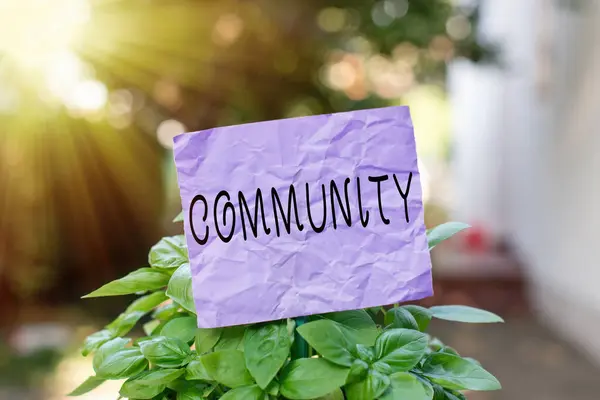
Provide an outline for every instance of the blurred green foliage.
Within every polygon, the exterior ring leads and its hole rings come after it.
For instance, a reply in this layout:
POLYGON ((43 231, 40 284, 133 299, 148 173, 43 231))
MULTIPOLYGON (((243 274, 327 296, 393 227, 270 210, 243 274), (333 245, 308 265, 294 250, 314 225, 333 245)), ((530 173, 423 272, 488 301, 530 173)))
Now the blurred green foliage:
MULTIPOLYGON (((92 64, 109 87, 134 87, 146 94, 155 113, 182 121, 190 131, 222 125, 281 118, 292 115, 324 113, 387 105, 389 100, 380 96, 368 82, 362 83, 366 88, 348 97, 348 92, 332 86, 326 77, 328 65, 338 61, 345 55, 357 55, 361 64, 376 55, 390 56, 395 61, 399 56, 394 54, 399 45, 411 45, 416 60, 407 73, 414 74, 414 83, 431 81, 443 84, 447 62, 456 57, 465 57, 477 62, 492 60, 495 53, 492 47, 477 41, 478 9, 456 9, 446 0, 309 0, 301 1, 255 0, 197 1, 175 0, 161 2, 134 0, 124 6, 120 1, 98 6, 96 24, 91 24, 80 42, 80 52, 92 64), (156 82, 163 79, 165 93, 172 84, 181 97, 180 101, 169 101, 168 96, 157 96, 156 82), (119 43, 111 48, 105 43, 119 43), (103 41, 98 41, 101 28, 103 41)), ((362 75, 377 74, 377 70, 369 71, 362 65, 355 65, 354 80, 362 80, 362 75)))
POLYGON ((18 388, 29 387, 39 389, 41 379, 55 368, 64 355, 59 351, 51 348, 45 349, 41 349, 26 355, 22 355, 17 353, 12 349, 4 344, 0 341, 0 387, 18 388))

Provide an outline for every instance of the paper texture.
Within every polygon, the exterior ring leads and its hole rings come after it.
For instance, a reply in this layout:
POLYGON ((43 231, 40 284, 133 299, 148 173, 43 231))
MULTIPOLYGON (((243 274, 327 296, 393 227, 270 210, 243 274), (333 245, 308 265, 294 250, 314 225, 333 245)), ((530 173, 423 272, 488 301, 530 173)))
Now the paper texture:
POLYGON ((220 128, 181 135, 175 138, 174 152, 184 215, 184 228, 188 246, 199 327, 208 328, 245 324, 313 314, 371 307, 418 299, 432 295, 431 266, 423 218, 422 193, 412 124, 408 107, 384 108, 272 121, 220 128), (295 198, 288 211, 288 199, 292 190, 295 198))

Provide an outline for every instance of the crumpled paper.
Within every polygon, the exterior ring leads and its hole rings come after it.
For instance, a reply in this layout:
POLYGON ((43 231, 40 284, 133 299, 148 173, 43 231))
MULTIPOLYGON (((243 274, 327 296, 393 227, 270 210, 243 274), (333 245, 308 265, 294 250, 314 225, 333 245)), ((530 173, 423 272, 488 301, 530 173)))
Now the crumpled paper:
POLYGON ((245 324, 322 313, 372 307, 423 298, 432 295, 431 264, 424 225, 422 195, 412 123, 408 107, 383 108, 288 119, 217 128, 178 136, 174 140, 174 152, 184 216, 184 229, 188 247, 199 328, 211 328, 245 324), (266 224, 271 233, 266 234, 259 212, 256 238, 249 222, 254 217, 257 188, 261 189, 266 224), (296 223, 293 206, 291 210, 289 234, 282 218, 282 212, 287 214, 290 185, 294 186, 301 232, 296 223), (346 222, 335 191, 331 198, 331 180, 335 183, 342 205, 345 209, 345 179, 350 178, 347 188, 351 227, 346 222), (323 220, 322 183, 325 189, 325 228, 316 233, 323 220), (356 177, 360 179, 362 216, 359 209, 356 177), (243 193, 249 212, 240 206, 239 191, 243 193), (278 194, 282 207, 272 197, 272 187, 278 194), (389 179, 378 182, 369 180, 369 176, 381 179, 386 175, 389 179), (336 213, 336 226, 334 230, 332 204, 336 213), (308 219, 308 205, 316 231, 308 219), (241 217, 244 213, 246 241, 241 217), (276 231, 277 220, 279 224, 279 237, 276 231), (221 192, 215 209, 215 200, 221 192))

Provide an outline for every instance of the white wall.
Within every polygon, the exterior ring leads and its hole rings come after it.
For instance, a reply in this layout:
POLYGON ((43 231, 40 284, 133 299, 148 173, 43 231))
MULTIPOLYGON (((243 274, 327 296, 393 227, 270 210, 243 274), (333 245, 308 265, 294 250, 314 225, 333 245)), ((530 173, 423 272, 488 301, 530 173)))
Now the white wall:
POLYGON ((489 221, 498 223, 496 231, 507 236, 522 256, 533 288, 533 297, 544 319, 567 337, 584 347, 593 358, 600 362, 600 343, 595 334, 600 326, 600 171, 600 2, 587 1, 587 9, 580 13, 560 8, 555 0, 487 0, 484 12, 483 33, 502 41, 506 68, 496 76, 497 82, 481 84, 479 91, 453 88, 456 94, 457 158, 457 178, 458 192, 464 191, 460 212, 469 215, 484 214, 489 221), (476 155, 476 148, 484 150, 476 155))
POLYGON ((538 283, 535 293, 540 308, 549 321, 559 330, 589 351, 590 355, 600 362, 600 344, 595 335, 600 325, 600 210, 600 90, 600 3, 589 1, 589 7, 579 19, 572 15, 564 15, 565 26, 573 26, 579 39, 571 42, 582 44, 581 48, 566 46, 558 49, 564 51, 557 63, 556 73, 559 83, 556 87, 556 95, 553 111, 556 118, 550 130, 551 144, 544 166, 544 177, 550 202, 544 213, 545 242, 543 246, 529 250, 535 269, 534 277, 538 283))
MULTIPOLYGON (((449 88, 453 109, 453 133, 455 138, 454 169, 457 188, 456 218, 471 223, 482 223, 497 236, 503 236, 510 232, 520 219, 520 213, 525 211, 521 199, 518 204, 514 204, 515 198, 506 196, 506 191, 516 187, 527 187, 527 182, 532 181, 534 172, 531 160, 523 156, 538 146, 538 137, 531 133, 536 131, 532 126, 538 119, 534 103, 535 35, 536 12, 539 7, 538 0, 488 0, 483 3, 482 17, 480 29, 482 37, 501 46, 501 66, 475 65, 465 61, 454 63, 449 70, 449 88)), ((525 200, 533 202, 535 197, 529 196, 525 200)))
POLYGON ((497 151, 502 142, 501 130, 496 128, 501 124, 502 115, 498 104, 503 93, 500 72, 497 68, 476 66, 467 61, 456 61, 450 66, 448 83, 453 116, 452 127, 455 142, 453 167, 454 181, 458 189, 454 193, 455 219, 461 221, 490 228, 492 234, 499 236, 503 233, 500 211, 499 194, 501 153, 497 151))

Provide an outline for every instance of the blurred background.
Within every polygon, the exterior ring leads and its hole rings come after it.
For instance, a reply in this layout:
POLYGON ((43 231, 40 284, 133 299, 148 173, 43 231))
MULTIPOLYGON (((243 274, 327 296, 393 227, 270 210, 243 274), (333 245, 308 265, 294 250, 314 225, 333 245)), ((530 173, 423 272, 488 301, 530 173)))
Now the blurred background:
MULTIPOLYGON (((181 208, 170 146, 173 135, 224 125, 392 105, 410 105, 414 121, 426 204, 426 223, 430 227, 451 219, 470 223, 474 227, 433 251, 436 295, 423 304, 467 304, 491 309, 508 319, 503 326, 465 326, 436 322, 434 333, 464 354, 478 358, 505 385, 502 392, 471 395, 469 399, 596 399, 600 343, 594 336, 600 324, 600 296, 596 281, 600 216, 593 204, 600 204, 600 136, 597 132, 600 58, 600 2, 587 0, 0 0, 0 399, 60 399, 91 374, 91 362, 77 353, 82 339, 114 317, 130 299, 78 300, 82 295, 146 263, 148 248, 163 235, 178 233, 181 227, 170 222, 181 208)), ((86 397, 90 399, 115 399, 120 382, 110 382, 86 397)))

